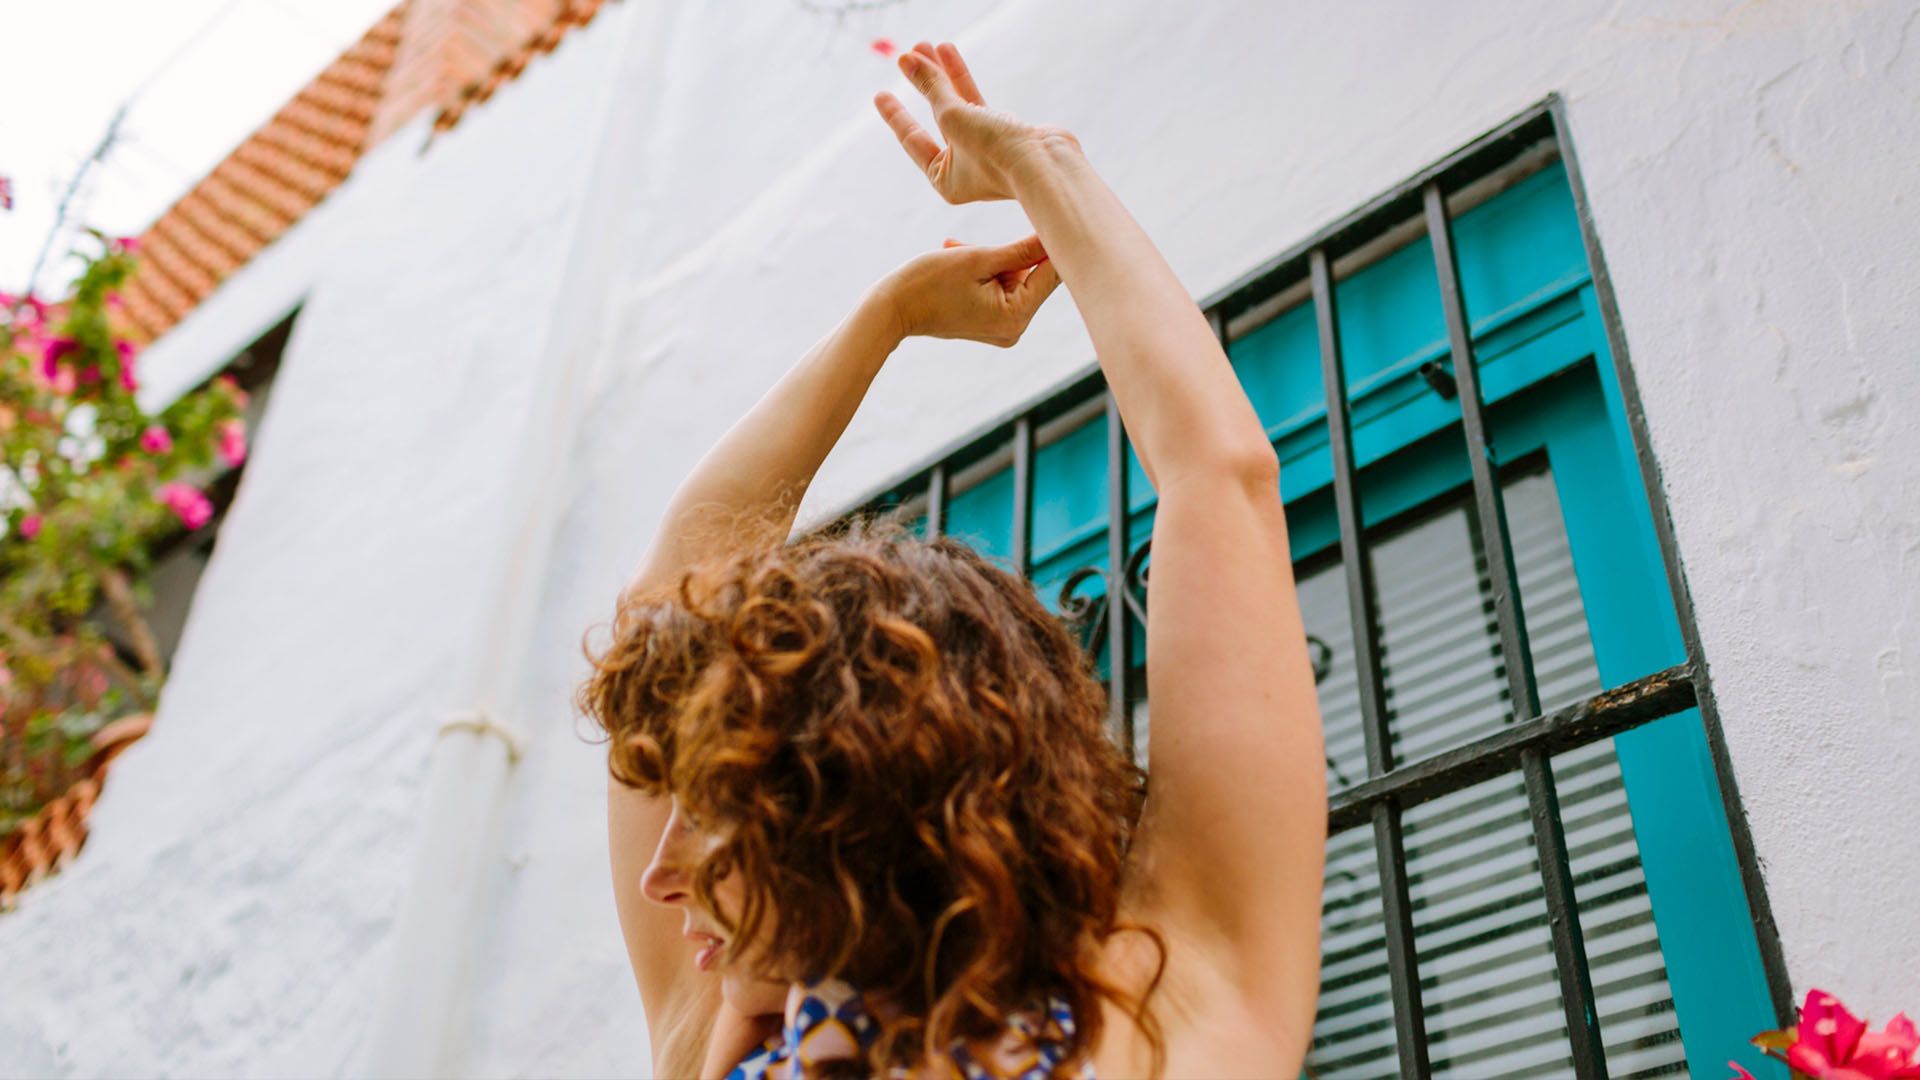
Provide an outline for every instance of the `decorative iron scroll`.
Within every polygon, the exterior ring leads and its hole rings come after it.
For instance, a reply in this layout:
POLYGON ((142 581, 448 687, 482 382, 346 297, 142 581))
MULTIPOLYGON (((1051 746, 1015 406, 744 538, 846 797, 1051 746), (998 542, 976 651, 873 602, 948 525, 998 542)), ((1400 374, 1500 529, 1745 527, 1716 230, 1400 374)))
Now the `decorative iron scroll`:
MULTIPOLYGON (((1110 598, 1114 591, 1109 572, 1099 565, 1087 565, 1076 570, 1065 579, 1057 597, 1063 617, 1081 633, 1088 652, 1097 654, 1104 645, 1109 621, 1106 617, 1110 598), (1076 595, 1083 584, 1095 580, 1107 580, 1107 593, 1076 595)), ((1150 537, 1131 553, 1124 566, 1125 587, 1122 593, 1130 613, 1144 626, 1147 618, 1147 584, 1152 541, 1150 537)), ((1307 640, 1310 662, 1316 685, 1322 683, 1331 673, 1334 662, 1334 649, 1319 637, 1309 634, 1307 640)))
MULTIPOLYGON (((1106 616, 1114 588, 1109 571, 1097 565, 1087 565, 1076 570, 1062 582, 1058 600, 1063 617, 1081 633, 1088 651, 1097 654, 1104 645, 1109 621, 1106 616), (1107 590, 1104 594, 1075 595, 1082 585, 1092 580, 1107 580, 1107 590)), ((1144 626, 1146 621, 1146 591, 1151 542, 1150 537, 1130 554, 1123 567, 1125 585, 1121 593, 1134 617, 1144 626)))

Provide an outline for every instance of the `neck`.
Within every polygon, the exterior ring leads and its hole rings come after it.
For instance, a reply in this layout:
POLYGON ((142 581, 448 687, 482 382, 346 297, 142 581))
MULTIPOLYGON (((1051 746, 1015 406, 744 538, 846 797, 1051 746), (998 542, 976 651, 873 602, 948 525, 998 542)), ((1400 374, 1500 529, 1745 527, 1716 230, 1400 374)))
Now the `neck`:
POLYGON ((783 1019, 779 1012, 750 1016, 723 1002, 717 1008, 704 1060, 699 1070, 701 1076, 724 1076, 736 1063, 772 1038, 781 1035, 783 1019))

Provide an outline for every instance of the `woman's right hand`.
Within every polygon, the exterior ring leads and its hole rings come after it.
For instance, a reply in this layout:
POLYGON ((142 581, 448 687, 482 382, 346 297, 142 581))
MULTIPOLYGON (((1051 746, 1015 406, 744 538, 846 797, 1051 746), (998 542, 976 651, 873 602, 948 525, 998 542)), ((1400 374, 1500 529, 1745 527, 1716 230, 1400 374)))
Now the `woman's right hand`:
POLYGON ((939 195, 952 204, 1014 198, 1011 174, 1022 158, 1052 141, 1076 142, 1064 128, 1026 124, 1006 112, 988 108, 956 46, 946 42, 936 48, 924 41, 899 57, 901 71, 932 105, 935 121, 946 142, 945 147, 923 128, 894 94, 883 92, 875 96, 876 107, 939 195))

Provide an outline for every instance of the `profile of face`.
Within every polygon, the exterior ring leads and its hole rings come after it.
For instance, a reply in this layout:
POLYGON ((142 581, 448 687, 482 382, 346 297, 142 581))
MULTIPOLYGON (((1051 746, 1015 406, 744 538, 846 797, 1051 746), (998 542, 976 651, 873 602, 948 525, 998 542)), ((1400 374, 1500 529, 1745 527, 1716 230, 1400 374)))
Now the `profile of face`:
MULTIPOLYGON (((651 902, 683 910, 683 933, 698 949, 692 961, 700 971, 719 976, 724 1002, 747 1018, 783 1013, 788 985, 759 976, 739 961, 727 961, 724 948, 730 941, 723 927, 734 922, 742 906, 743 887, 737 872, 730 872, 713 886, 713 899, 720 912, 708 910, 700 901, 693 887, 695 869, 716 841, 695 826, 676 796, 659 844, 641 878, 641 891, 651 902)), ((755 941, 746 953, 760 956, 764 941, 755 941)), ((762 938, 769 924, 762 922, 762 938)))

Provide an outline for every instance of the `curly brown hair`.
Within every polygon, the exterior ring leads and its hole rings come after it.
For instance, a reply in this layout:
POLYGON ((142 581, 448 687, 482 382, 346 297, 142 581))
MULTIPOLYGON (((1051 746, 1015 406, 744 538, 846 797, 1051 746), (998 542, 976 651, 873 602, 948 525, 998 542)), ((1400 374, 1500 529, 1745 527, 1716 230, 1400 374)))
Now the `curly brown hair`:
POLYGON ((1119 903, 1126 851, 1144 799, 1144 775, 1104 731, 1105 701, 1090 658, 1071 629, 1042 605, 1029 585, 954 539, 923 540, 888 521, 856 520, 834 530, 696 567, 666 595, 622 595, 606 650, 585 649, 594 669, 575 700, 609 735, 609 771, 625 785, 675 796, 718 841, 693 873, 695 893, 710 911, 714 883, 736 870, 745 888, 727 951, 769 979, 842 978, 899 1006, 864 1064, 874 1072, 938 1058, 955 1040, 997 1037, 1015 1014, 1059 996, 1077 1021, 1063 1061, 1076 1062, 1099 1042, 1103 999, 1126 1008, 1160 1057, 1160 1032, 1146 1006, 1159 978, 1135 995, 1101 975, 1097 945, 1121 929, 1151 936, 1164 968, 1165 944, 1154 930, 1122 920, 1119 903), (764 924, 777 943, 763 956, 742 955, 764 924))

